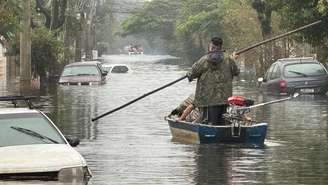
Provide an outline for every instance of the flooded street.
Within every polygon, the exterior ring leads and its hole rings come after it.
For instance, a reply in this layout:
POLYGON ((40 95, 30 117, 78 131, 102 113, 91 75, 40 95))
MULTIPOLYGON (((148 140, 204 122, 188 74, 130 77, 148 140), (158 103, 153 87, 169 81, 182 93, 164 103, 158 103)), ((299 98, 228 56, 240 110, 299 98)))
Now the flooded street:
MULTIPOLYGON (((126 74, 108 74, 106 84, 101 86, 58 86, 40 94, 33 94, 40 97, 37 103, 66 135, 78 136, 81 140, 80 145, 76 148, 85 158, 93 174, 89 184, 101 185, 138 184, 194 185, 235 184, 326 184, 328 180, 328 100, 327 96, 317 96, 303 95, 292 100, 260 107, 252 110, 251 117, 258 121, 267 122, 269 126, 265 146, 261 148, 255 148, 236 145, 207 145, 187 144, 171 140, 171 134, 167 123, 163 118, 194 90, 196 83, 184 80, 137 102, 121 110, 93 122, 91 119, 117 107, 185 75, 189 68, 176 65, 166 61, 171 56, 129 56, 117 55, 115 56, 105 56, 105 62, 127 64, 134 72, 126 74)), ((242 95, 255 100, 255 104, 277 99, 282 97, 265 96, 258 92, 256 86, 239 80, 234 89, 234 95, 242 95)), ((13 95, 16 90, 3 90, 1 95, 13 95)))

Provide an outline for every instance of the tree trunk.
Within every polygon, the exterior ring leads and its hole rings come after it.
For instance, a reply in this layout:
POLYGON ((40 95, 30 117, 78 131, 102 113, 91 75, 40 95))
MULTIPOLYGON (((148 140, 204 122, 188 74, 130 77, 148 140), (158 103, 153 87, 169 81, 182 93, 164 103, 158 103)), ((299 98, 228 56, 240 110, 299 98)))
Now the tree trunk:
MULTIPOLYGON (((269 4, 262 0, 252 0, 252 7, 256 10, 261 29, 263 41, 269 38, 271 38, 272 34, 271 20, 272 10, 269 4)), ((264 63, 260 64, 262 69, 266 70, 272 64, 273 44, 271 43, 267 43, 269 44, 264 45, 263 52, 263 62, 264 63)))
POLYGON ((92 50, 95 49, 95 30, 96 12, 96 6, 97 2, 96 1, 92 1, 94 2, 91 2, 89 10, 87 10, 88 14, 87 12, 86 24, 85 47, 86 60, 91 60, 93 59, 93 55, 92 50))
MULTIPOLYGON (((64 65, 71 63, 74 59, 74 56, 71 54, 73 53, 72 48, 74 48, 74 39, 73 35, 77 33, 73 33, 73 24, 74 18, 70 16, 66 16, 65 25, 64 30, 65 28, 64 35, 64 48, 65 46, 64 55, 64 65)), ((68 12, 70 12, 74 10, 74 3, 71 1, 69 1, 68 8, 68 12)))
POLYGON ((30 23, 31 17, 31 0, 24 0, 26 1, 22 1, 23 5, 23 9, 22 24, 22 30, 20 34, 20 79, 21 85, 24 89, 26 87, 30 87, 31 79, 31 21, 30 23))
POLYGON ((78 33, 77 31, 77 35, 75 41, 75 62, 77 62, 81 61, 82 55, 81 48, 82 50, 82 41, 81 43, 82 37, 81 39, 82 34, 80 30, 78 33))

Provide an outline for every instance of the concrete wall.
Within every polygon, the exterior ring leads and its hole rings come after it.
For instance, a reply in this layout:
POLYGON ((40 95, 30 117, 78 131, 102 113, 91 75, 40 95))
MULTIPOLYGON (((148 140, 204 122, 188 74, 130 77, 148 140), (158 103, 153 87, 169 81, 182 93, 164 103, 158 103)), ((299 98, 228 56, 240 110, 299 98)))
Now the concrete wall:
POLYGON ((5 51, 5 50, 1 44, 0 45, 0 85, 4 85, 6 82, 6 59, 4 55, 5 51))

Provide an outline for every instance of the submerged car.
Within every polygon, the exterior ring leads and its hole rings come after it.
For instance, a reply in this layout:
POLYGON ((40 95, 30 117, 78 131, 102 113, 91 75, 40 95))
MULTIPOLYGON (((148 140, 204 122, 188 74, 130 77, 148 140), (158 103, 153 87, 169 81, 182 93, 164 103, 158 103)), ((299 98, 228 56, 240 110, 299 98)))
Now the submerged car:
POLYGON ((129 66, 128 66, 125 64, 103 64, 102 66, 104 70, 108 72, 109 73, 131 73, 132 71, 129 66))
POLYGON ((299 92, 305 94, 325 94, 328 90, 328 76, 327 71, 324 65, 323 65, 315 59, 310 57, 303 57, 301 58, 286 58, 280 59, 273 63, 265 74, 264 78, 259 78, 258 81, 262 90, 270 94, 279 95, 288 95, 295 92, 299 92))
POLYGON ((93 61, 88 61, 84 62, 76 62, 65 66, 61 75, 58 83, 62 85, 100 85, 105 83, 106 82, 106 78, 107 72, 103 70, 102 65, 101 67, 101 62, 93 61))
MULTIPOLYGON (((76 140, 65 137, 52 121, 42 112, 38 110, 27 108, 1 108, 0 115, 0 180, 41 180, 65 182, 85 182, 91 177, 91 173, 84 158, 72 147, 80 144, 76 140)), ((0 97, 0 101, 6 101, 29 100, 28 98, 22 97, 0 97)))

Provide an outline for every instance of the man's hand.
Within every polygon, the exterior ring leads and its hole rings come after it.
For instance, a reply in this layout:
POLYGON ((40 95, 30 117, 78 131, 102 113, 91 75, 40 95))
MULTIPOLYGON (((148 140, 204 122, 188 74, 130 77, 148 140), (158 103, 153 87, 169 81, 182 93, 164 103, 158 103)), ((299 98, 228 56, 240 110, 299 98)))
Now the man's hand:
POLYGON ((236 54, 236 52, 233 52, 231 56, 231 58, 235 60, 238 59, 239 55, 236 54))
POLYGON ((187 76, 189 82, 191 82, 193 80, 191 76, 191 72, 189 72, 185 75, 187 76))

